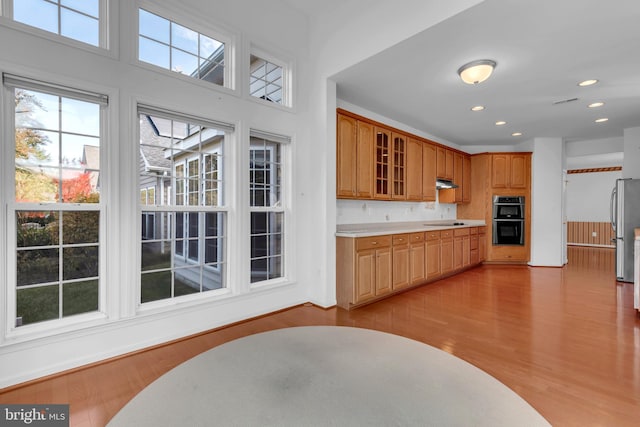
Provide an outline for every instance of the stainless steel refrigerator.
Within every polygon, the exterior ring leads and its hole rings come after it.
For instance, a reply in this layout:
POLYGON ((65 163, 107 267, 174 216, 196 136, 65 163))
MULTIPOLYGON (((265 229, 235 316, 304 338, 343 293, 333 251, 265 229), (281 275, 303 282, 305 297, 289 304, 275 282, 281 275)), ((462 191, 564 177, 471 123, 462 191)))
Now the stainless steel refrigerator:
POLYGON ((611 195, 611 222, 615 235, 616 265, 616 276, 618 281, 633 282, 634 278, 634 228, 640 228, 640 179, 618 179, 611 195))

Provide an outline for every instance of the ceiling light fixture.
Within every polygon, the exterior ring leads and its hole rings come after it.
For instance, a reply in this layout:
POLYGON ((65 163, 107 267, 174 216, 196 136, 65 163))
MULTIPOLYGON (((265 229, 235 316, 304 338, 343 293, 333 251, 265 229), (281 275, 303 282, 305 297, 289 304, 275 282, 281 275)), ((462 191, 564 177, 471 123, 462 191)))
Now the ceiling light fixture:
POLYGON ((489 78, 497 64, 495 61, 486 59, 482 60, 478 60, 470 62, 460 67, 457 72, 463 81, 468 84, 475 84, 480 83, 489 78))
POLYGON ((579 83, 578 82, 578 86, 583 87, 590 86, 595 84, 599 82, 598 81, 597 79, 588 79, 590 80, 585 80, 579 83))
POLYGON ((595 108, 600 107, 604 105, 604 102, 595 102, 588 105, 588 108, 595 108))
POLYGON ((505 121, 497 121, 496 120, 495 125, 498 126, 506 125, 507 122, 505 121))
POLYGON ((595 122, 597 123, 601 123, 605 122, 609 120, 608 118, 598 118, 600 119, 596 119, 595 122))
POLYGON ((517 137, 517 136, 521 136, 523 135, 522 132, 516 132, 512 133, 512 136, 517 137))
POLYGON ((481 105, 478 105, 471 108, 471 110, 475 112, 484 110, 485 108, 485 107, 481 105))

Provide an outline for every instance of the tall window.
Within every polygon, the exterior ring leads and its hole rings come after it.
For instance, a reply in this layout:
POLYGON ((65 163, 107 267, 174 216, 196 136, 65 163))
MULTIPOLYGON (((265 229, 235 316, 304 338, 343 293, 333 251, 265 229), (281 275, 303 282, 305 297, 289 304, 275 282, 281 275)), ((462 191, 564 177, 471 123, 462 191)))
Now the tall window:
POLYGON ((289 102, 286 101, 285 68, 281 66, 253 54, 250 57, 250 74, 249 91, 251 96, 275 103, 289 106, 289 102))
POLYGON ((145 194, 144 202, 141 197, 142 228, 141 243, 141 303, 205 292, 225 287, 225 234, 226 211, 224 206, 223 163, 225 132, 233 131, 233 126, 225 123, 213 122, 155 109, 151 107, 140 106, 140 191, 145 194), (151 186, 155 188, 152 201, 148 190, 151 186))
POLYGON ((222 86, 228 86, 225 67, 227 63, 226 58, 226 51, 224 42, 195 31, 187 27, 142 9, 139 9, 139 37, 138 41, 139 55, 139 60, 174 72, 222 86))
POLYGON ((100 151, 103 110, 107 104, 107 97, 5 75, 4 82, 12 95, 10 105, 14 112, 14 138, 15 160, 13 173, 4 175, 13 182, 14 194, 13 202, 8 203, 8 212, 14 219, 10 229, 15 231, 15 246, 8 250, 14 253, 15 269, 15 304, 16 326, 20 326, 99 310, 101 223, 104 203, 100 199, 100 151))
POLYGON ((251 283, 284 277, 284 265, 283 261, 284 251, 284 210, 282 196, 282 152, 281 141, 288 141, 289 138, 266 134, 252 129, 250 141, 249 163, 250 183, 250 217, 251 251, 250 257, 251 273, 251 283))
POLYGON ((105 25, 104 20, 101 16, 104 0, 14 0, 8 4, 14 20, 43 30, 95 46, 105 45, 101 40, 101 34, 106 32, 101 30, 101 26, 105 25))

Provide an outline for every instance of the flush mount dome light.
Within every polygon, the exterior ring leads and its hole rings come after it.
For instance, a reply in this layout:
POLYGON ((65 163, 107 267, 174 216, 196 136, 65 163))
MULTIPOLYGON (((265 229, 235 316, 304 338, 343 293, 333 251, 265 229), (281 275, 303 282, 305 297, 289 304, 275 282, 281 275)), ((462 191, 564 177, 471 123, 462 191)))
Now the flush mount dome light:
POLYGON ((476 105, 478 106, 473 106, 471 109, 471 111, 478 112, 476 111, 481 111, 485 109, 485 107, 481 105, 476 105))
POLYGON ((598 81, 597 79, 587 79, 589 80, 585 80, 578 83, 578 86, 583 87, 590 86, 595 84, 599 82, 598 81))
POLYGON ((477 84, 482 82, 489 78, 497 64, 494 60, 478 60, 470 62, 462 66, 458 70, 458 74, 463 81, 468 84, 477 84))

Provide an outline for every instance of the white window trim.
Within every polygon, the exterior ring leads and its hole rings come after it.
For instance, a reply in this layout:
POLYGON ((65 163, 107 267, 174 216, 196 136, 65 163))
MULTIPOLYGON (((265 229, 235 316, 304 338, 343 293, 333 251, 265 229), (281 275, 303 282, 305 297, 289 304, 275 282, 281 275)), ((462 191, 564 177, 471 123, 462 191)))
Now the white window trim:
POLYGON ((238 96, 237 83, 237 48, 239 36, 221 24, 208 20, 204 20, 198 16, 185 14, 184 10, 165 3, 162 6, 150 0, 138 0, 135 4, 135 19, 133 19, 133 35, 132 39, 134 56, 132 60, 134 64, 142 68, 198 85, 204 88, 211 89, 238 96), (225 44, 225 68, 224 73, 225 85, 218 85, 188 76, 139 60, 139 12, 141 8, 149 12, 188 28, 201 34, 215 39, 225 44))
POLYGON ((13 0, 0 0, 0 24, 15 30, 30 34, 46 40, 95 53, 113 58, 117 58, 119 54, 118 49, 118 31, 114 29, 114 23, 119 20, 119 1, 113 0, 100 0, 99 46, 95 46, 87 43, 20 22, 13 20, 13 0))
POLYGON ((245 94, 244 98, 260 104, 287 111, 295 111, 295 62, 287 55, 280 53, 275 54, 268 50, 257 46, 252 43, 246 48, 246 65, 243 69, 243 86, 245 94), (250 75, 250 58, 252 54, 283 68, 282 69, 283 90, 282 103, 276 103, 252 96, 249 89, 250 75))

